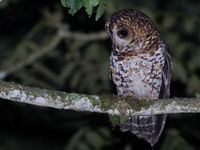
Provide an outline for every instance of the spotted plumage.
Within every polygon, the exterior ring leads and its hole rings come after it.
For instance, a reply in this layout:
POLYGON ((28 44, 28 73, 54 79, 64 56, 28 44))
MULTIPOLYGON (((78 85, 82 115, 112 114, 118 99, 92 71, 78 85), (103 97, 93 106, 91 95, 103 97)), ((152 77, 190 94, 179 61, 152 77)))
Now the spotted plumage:
MULTIPOLYGON (((168 98, 170 95, 170 84, 172 69, 172 65, 168 47, 164 40, 160 36, 154 24, 151 19, 139 11, 133 10, 122 10, 112 15, 112 16, 108 21, 105 26, 106 30, 111 38, 112 42, 112 49, 110 59, 110 67, 111 77, 116 87, 118 95, 128 96, 132 96, 142 99, 151 98, 149 99, 168 98)), ((138 137, 143 139, 148 142, 153 146, 158 140, 163 130, 166 118, 166 115, 152 115, 148 116, 132 116, 131 119, 121 126, 122 131, 130 131, 138 137)))

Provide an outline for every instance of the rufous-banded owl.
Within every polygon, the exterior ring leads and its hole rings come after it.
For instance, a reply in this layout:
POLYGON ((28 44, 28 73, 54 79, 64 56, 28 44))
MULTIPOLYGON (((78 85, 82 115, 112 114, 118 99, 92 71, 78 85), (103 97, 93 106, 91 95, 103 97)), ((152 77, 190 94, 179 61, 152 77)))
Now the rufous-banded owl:
MULTIPOLYGON (((165 42, 160 36, 160 35, 151 19, 141 12, 133 9, 123 10, 113 14, 106 24, 105 27, 112 41, 112 49, 110 57, 110 67, 111 77, 116 87, 118 95, 129 96, 133 96, 139 99, 148 99, 169 98, 170 94, 170 84, 172 72, 172 64, 168 46, 165 42)), ((153 146, 159 139, 164 127, 167 115, 166 114, 162 115, 155 115, 133 116, 126 123, 120 127, 121 131, 130 131, 139 138, 143 139, 149 143, 153 146)))

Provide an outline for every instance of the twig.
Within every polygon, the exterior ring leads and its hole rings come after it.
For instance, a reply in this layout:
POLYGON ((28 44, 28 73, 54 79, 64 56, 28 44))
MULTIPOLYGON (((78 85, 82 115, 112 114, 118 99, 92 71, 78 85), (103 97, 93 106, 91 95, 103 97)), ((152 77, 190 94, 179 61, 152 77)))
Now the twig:
POLYGON ((87 34, 79 32, 73 32, 73 33, 68 31, 64 31, 60 34, 64 37, 62 38, 68 38, 72 39, 81 40, 86 42, 87 41, 103 40, 104 40, 108 38, 108 36, 105 31, 103 31, 95 33, 89 33, 87 34))
POLYGON ((61 37, 57 36, 55 36, 49 43, 49 44, 39 50, 35 51, 34 53, 29 55, 25 60, 22 60, 15 64, 11 64, 13 65, 12 67, 8 67, 4 70, 1 70, 0 73, 0 79, 6 78, 5 77, 8 75, 17 71, 21 69, 25 66, 30 64, 34 62, 35 60, 40 58, 48 52, 54 49, 58 44, 61 40, 61 37))
POLYGON ((179 98, 156 100, 137 100, 132 97, 123 97, 115 95, 92 95, 72 93, 67 93, 59 91, 55 91, 37 88, 35 87, 29 87, 8 82, 0 81, 0 97, 3 100, 8 100, 46 107, 50 107, 60 109, 66 109, 80 111, 87 111, 92 112, 105 113, 113 115, 145 115, 160 114, 187 113, 200 113, 200 100, 196 98, 179 98))
MULTIPOLYGON (((61 24, 63 25, 54 26, 58 28, 58 30, 51 40, 50 38, 48 44, 42 47, 37 47, 37 45, 35 45, 36 49, 37 49, 34 53, 29 55, 28 57, 23 59, 17 63, 15 64, 11 64, 12 67, 5 66, 7 68, 0 70, 0 79, 4 79, 7 76, 21 69, 27 65, 31 64, 43 56, 56 48, 61 41, 61 40, 66 39, 66 38, 79 40, 86 41, 102 40, 108 38, 107 34, 103 31, 95 33, 89 33, 89 34, 78 32, 70 32, 66 25, 65 25, 61 24)), ((33 34, 32 33, 37 29, 33 28, 33 31, 29 32, 32 34, 29 34, 25 37, 26 41, 33 34)), ((22 40, 22 43, 24 43, 24 40, 22 40)), ((19 43, 19 45, 23 45, 21 44, 19 43)))

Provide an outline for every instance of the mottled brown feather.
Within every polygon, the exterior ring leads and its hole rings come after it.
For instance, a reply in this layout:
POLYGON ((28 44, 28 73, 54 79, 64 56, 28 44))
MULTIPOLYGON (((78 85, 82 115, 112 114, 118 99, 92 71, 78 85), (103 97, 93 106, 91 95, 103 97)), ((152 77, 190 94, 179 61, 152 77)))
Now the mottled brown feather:
MULTIPOLYGON (((172 71, 172 67, 171 58, 169 54, 169 49, 166 43, 162 39, 155 26, 152 20, 140 11, 130 9, 128 10, 122 10, 118 12, 113 14, 106 24, 105 26, 106 30, 111 38, 112 42, 112 50, 110 58, 110 70, 112 79, 116 86, 119 95, 128 96, 133 96, 139 99, 148 98, 154 99, 161 98, 168 98, 170 94, 170 84, 172 71), (127 31, 127 35, 122 37, 118 36, 118 33, 122 30, 127 31)), ((139 138, 142 138, 153 146, 159 139, 164 127, 165 121, 167 115, 154 115, 150 116, 132 116, 132 118, 119 128, 123 131, 129 131, 129 130, 139 138)))

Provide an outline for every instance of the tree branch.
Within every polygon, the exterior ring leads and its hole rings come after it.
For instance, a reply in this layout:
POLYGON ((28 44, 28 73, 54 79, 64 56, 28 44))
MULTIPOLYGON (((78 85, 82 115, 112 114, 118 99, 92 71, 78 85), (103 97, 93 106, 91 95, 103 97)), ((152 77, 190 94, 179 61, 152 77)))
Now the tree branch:
POLYGON ((29 48, 35 49, 34 53, 30 54, 19 61, 19 60, 13 64, 3 67, 5 68, 0 68, 0 79, 3 79, 9 75, 23 68, 27 65, 29 65, 36 61, 38 59, 47 54, 51 51, 54 50, 63 39, 73 39, 80 40, 85 42, 88 41, 103 40, 107 38, 108 38, 108 36, 105 31, 95 32, 97 33, 91 33, 73 32, 70 31, 68 25, 66 24, 57 24, 53 26, 57 29, 57 31, 52 37, 48 37, 48 43, 43 44, 45 45, 40 46, 30 40, 34 35, 35 32, 44 26, 44 25, 43 21, 41 21, 25 36, 24 40, 23 40, 15 47, 23 49, 27 49, 27 44, 29 48))
POLYGON ((166 114, 181 113, 196 113, 200 112, 200 100, 196 98, 179 98, 156 100, 137 100, 132 97, 125 97, 114 95, 92 95, 72 93, 68 93, 57 91, 42 89, 35 87, 29 87, 8 82, 0 81, 0 97, 3 100, 8 100, 36 105, 46 107, 50 107, 58 109, 66 109, 78 111, 87 111, 92 112, 105 113, 113 115, 121 115, 119 116, 128 115, 144 115, 157 114, 161 114, 168 113, 166 114))

